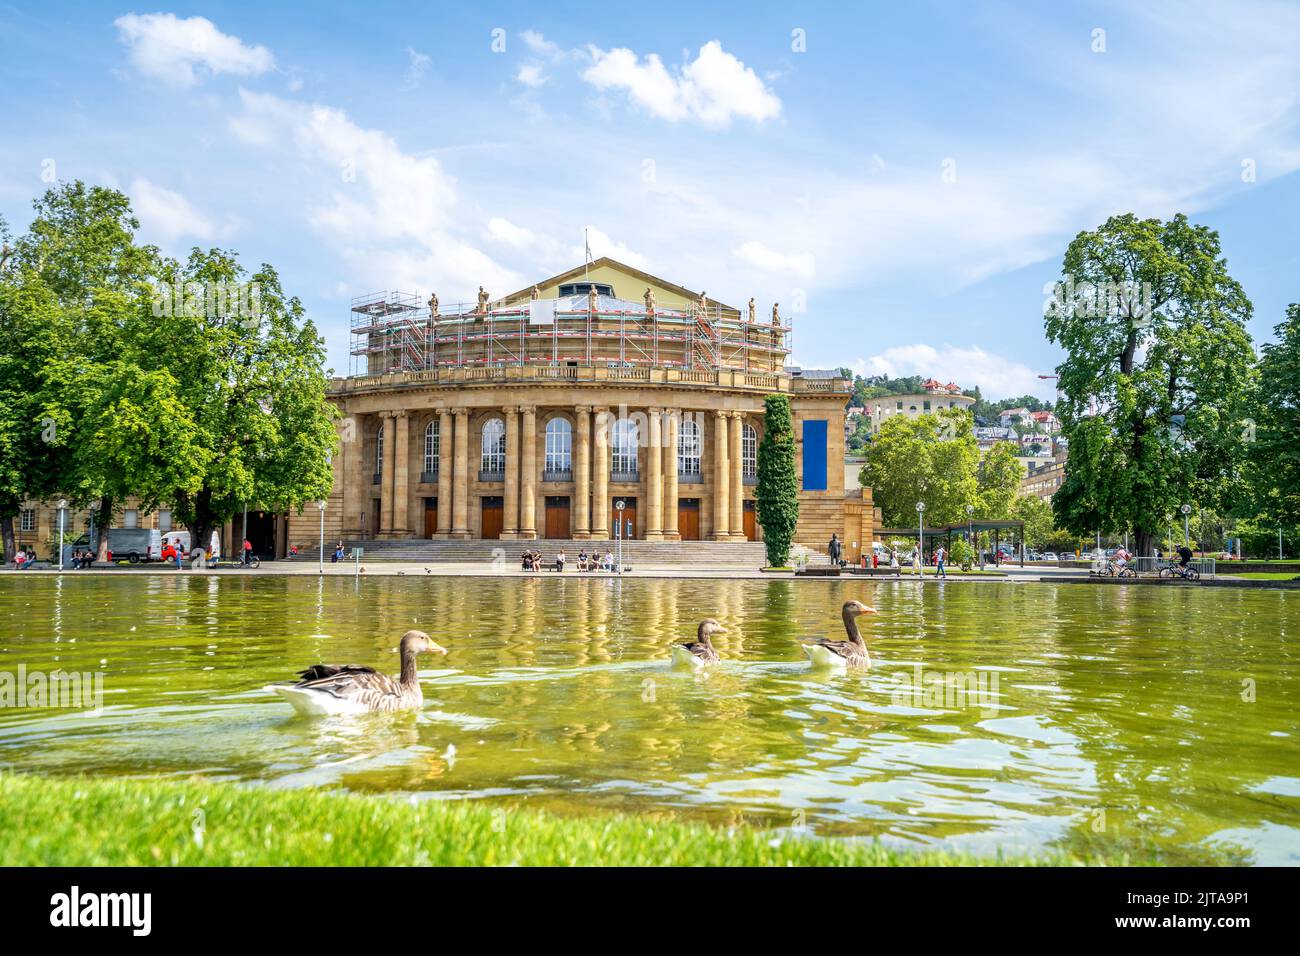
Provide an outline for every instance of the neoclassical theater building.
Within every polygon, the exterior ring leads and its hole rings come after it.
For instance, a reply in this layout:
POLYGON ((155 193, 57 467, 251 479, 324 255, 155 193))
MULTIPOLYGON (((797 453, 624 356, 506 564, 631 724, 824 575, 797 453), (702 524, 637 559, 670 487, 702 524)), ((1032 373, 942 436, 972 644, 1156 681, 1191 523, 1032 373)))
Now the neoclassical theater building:
MULTIPOLYGON (((649 540, 745 541, 760 538, 754 507, 757 449, 763 433, 764 396, 777 392, 791 397, 797 444, 801 510, 796 540, 822 548, 833 531, 852 541, 871 541, 872 504, 859 488, 845 490, 843 420, 850 386, 839 374, 789 368, 790 326, 775 305, 758 315, 752 299, 743 311, 606 257, 498 299, 481 290, 476 303, 451 306, 405 294, 384 293, 356 300, 351 308, 352 364, 349 376, 333 379, 328 396, 341 412, 334 490, 326 510, 327 535, 347 539, 613 539, 621 519, 623 536, 649 540)), ((320 518, 312 510, 286 517, 286 541, 314 546, 320 518)))

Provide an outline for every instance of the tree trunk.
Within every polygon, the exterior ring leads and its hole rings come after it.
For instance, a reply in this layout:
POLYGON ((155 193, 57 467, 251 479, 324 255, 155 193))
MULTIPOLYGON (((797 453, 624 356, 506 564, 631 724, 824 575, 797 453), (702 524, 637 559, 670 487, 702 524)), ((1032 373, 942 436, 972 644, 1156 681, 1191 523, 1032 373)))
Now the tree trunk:
POLYGON ((100 499, 99 508, 95 516, 96 540, 96 561, 105 562, 109 561, 108 552, 108 543, 109 529, 112 519, 114 502, 112 498, 105 496, 100 499))
POLYGON ((6 562, 12 562, 16 554, 16 546, 13 515, 6 515, 0 518, 0 538, 3 548, 3 557, 6 562))
POLYGON ((1153 532, 1139 528, 1135 530, 1136 546, 1136 556, 1141 557, 1151 557, 1156 553, 1155 548, 1156 536, 1153 532))

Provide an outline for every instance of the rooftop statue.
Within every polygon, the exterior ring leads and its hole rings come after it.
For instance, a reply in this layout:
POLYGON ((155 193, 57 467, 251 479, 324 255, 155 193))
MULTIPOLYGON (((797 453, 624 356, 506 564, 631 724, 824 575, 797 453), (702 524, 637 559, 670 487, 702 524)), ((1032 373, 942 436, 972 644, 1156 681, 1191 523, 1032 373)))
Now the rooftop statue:
POLYGON ((531 300, 538 300, 540 297, 540 291, 537 285, 535 283, 531 291, 531 300))
POLYGON ((655 311, 655 299, 654 294, 651 288, 647 287, 644 294, 644 301, 647 314, 653 315, 655 311))
POLYGON ((429 308, 431 317, 437 317, 439 314, 439 300, 436 293, 432 293, 427 303, 429 308))
POLYGON ((774 303, 772 310, 772 325, 780 325, 779 303, 774 303))
POLYGON ((748 320, 752 325, 756 320, 756 306, 754 297, 751 297, 748 302, 748 320))
POLYGON ((478 312, 483 313, 487 312, 488 310, 489 295, 481 285, 478 294, 478 312))
POLYGON ((588 297, 588 305, 589 311, 593 313, 597 311, 598 294, 594 283, 589 286, 588 297))

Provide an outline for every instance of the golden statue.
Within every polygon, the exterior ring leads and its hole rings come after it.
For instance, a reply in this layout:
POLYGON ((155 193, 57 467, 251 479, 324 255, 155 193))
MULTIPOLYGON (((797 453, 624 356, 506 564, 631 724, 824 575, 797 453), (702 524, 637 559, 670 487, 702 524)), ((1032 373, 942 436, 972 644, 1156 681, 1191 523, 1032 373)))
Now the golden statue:
POLYGON ((644 301, 647 315, 653 315, 655 312, 655 299, 654 294, 651 288, 647 287, 644 294, 644 301))
POLYGON ((594 283, 589 285, 588 298, 588 307, 590 312, 595 313, 597 310, 597 298, 598 294, 594 283))
POLYGON ((540 297, 540 291, 537 285, 535 283, 531 291, 531 300, 538 300, 540 297))
POLYGON ((480 286, 478 294, 478 312, 483 313, 488 311, 489 294, 485 290, 483 286, 480 286))
POLYGON ((436 318, 439 314, 439 300, 436 293, 432 293, 427 303, 429 308, 431 317, 436 318))
POLYGON ((756 320, 756 305, 754 297, 751 297, 748 302, 748 320, 752 325, 756 320))
POLYGON ((779 310, 779 303, 774 303, 772 310, 772 324, 778 326, 781 324, 779 310))

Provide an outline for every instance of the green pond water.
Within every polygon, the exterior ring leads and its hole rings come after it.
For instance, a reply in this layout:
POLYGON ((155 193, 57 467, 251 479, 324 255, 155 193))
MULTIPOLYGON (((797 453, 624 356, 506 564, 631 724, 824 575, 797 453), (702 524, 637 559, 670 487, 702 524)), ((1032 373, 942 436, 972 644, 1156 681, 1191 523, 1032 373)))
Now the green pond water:
POLYGON ((1134 850, 1173 863, 1300 863, 1300 594, 1282 591, 1026 584, 870 582, 392 577, 371 579, 125 574, 79 577, 6 575, 0 582, 0 672, 103 672, 103 710, 0 706, 0 766, 36 774, 201 776, 278 787, 316 786, 539 807, 570 815, 613 810, 969 850, 1134 850), (412 626, 429 631, 450 653, 421 659, 425 706, 418 714, 303 720, 263 687, 315 662, 360 663, 397 671, 397 638, 412 626), (876 605, 882 613, 860 619, 876 661, 868 673, 811 672, 796 643, 798 636, 841 636, 838 606, 851 597, 876 605), (714 641, 725 661, 703 677, 671 669, 669 647, 710 615, 729 630, 714 641))

